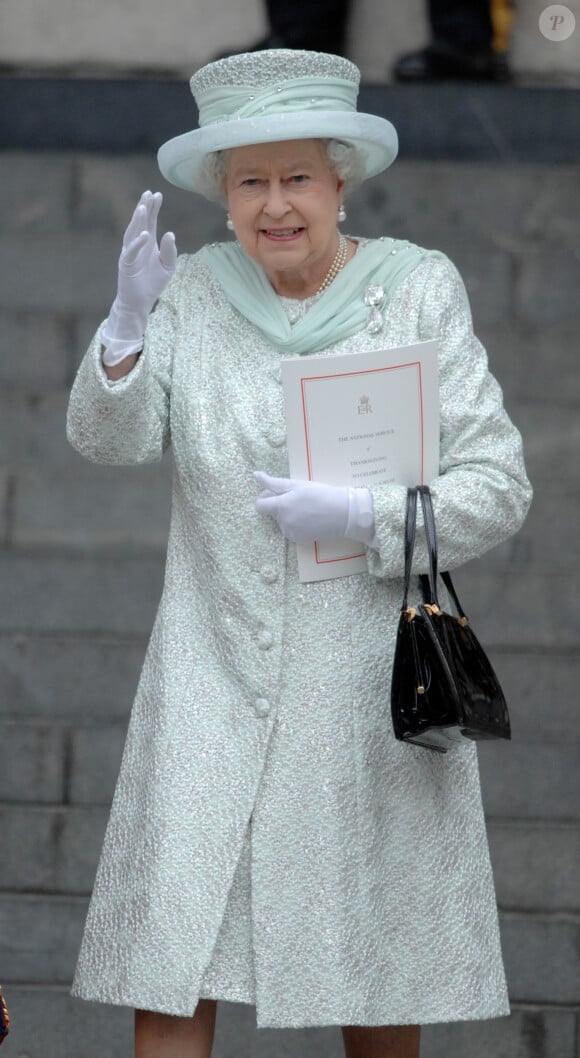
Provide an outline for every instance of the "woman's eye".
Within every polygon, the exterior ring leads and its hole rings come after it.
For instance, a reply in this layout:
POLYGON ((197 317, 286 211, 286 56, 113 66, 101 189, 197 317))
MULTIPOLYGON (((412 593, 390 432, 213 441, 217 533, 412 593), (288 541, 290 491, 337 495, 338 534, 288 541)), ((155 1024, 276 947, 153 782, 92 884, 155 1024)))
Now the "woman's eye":
POLYGON ((304 174, 297 174, 291 178, 292 181, 298 183, 302 183, 306 181, 308 177, 304 174))
POLYGON ((247 178, 243 181, 243 185, 253 187, 251 186, 256 186, 258 182, 257 178, 247 178))

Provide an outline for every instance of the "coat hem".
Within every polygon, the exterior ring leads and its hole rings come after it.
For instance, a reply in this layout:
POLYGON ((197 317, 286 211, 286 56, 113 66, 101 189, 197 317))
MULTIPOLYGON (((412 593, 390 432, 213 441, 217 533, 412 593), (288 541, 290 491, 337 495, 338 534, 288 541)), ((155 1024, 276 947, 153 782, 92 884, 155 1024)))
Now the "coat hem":
POLYGON ((365 1027, 415 1025, 426 1026, 432 1024, 450 1024, 456 1022, 466 1022, 486 1020, 490 1020, 511 1015, 511 1009, 503 1007, 495 1011, 478 1014, 472 1012, 444 1015, 429 1014, 421 1015, 414 1012, 406 1016, 363 1016, 354 1014, 334 1015, 324 1019, 302 1020, 291 1020, 281 1021, 265 1017, 257 1018, 257 1028, 291 1029, 308 1028, 340 1027, 344 1025, 355 1025, 365 1027))
MULTIPOLYGON (((288 1029, 319 1028, 347 1025, 357 1025, 365 1027, 418 1024, 422 1026, 433 1024, 443 1024, 487 1020, 511 1016, 511 1009, 509 1003, 504 1003, 480 1013, 470 1011, 446 1014, 425 1013, 421 1014, 415 1011, 407 1015, 363 1015, 352 1013, 324 1015, 305 1020, 301 1017, 285 1019, 259 1015, 254 998, 245 993, 235 993, 230 990, 225 994, 218 994, 221 990, 204 988, 197 999, 208 998, 224 1002, 241 1003, 252 1006, 256 1009, 256 1028, 288 1029)), ((125 1006, 134 1009, 151 1009, 130 1001, 110 998, 105 999, 72 989, 71 996, 90 1002, 98 1002, 106 1005, 125 1006)), ((160 1010, 156 1012, 182 1016, 193 1016, 195 1008, 192 1012, 160 1010)))

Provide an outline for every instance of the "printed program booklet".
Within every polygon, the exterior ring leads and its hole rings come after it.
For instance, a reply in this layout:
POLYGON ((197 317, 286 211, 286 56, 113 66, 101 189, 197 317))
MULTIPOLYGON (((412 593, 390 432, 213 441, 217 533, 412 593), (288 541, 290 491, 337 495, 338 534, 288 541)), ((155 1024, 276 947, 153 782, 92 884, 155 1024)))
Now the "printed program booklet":
MULTIPOLYGON (((429 483, 439 472, 439 400, 438 396, 437 339, 400 347, 363 353, 297 356, 282 359, 282 376, 285 405, 290 476, 297 479, 318 481, 336 485, 377 487, 393 483, 412 485, 429 483)), ((361 543, 340 537, 297 546, 300 581, 324 580, 367 570, 366 551, 361 543)))

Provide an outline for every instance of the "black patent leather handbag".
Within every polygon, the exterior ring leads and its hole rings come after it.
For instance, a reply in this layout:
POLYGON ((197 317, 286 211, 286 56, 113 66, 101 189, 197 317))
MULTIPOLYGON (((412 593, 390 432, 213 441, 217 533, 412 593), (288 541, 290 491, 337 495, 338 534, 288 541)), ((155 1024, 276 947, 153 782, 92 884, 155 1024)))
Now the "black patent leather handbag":
POLYGON ((450 614, 440 608, 437 591, 438 563, 435 523, 430 492, 426 485, 408 489, 405 537, 405 565, 404 594, 397 632, 391 688, 391 710, 395 736, 399 739, 439 752, 445 752, 465 740, 511 739, 510 720, 504 695, 491 663, 471 627, 459 600, 449 572, 440 573, 456 611, 450 614), (421 498, 429 559, 429 575, 420 575, 418 579, 421 599, 416 606, 408 606, 416 527, 417 495, 421 498))

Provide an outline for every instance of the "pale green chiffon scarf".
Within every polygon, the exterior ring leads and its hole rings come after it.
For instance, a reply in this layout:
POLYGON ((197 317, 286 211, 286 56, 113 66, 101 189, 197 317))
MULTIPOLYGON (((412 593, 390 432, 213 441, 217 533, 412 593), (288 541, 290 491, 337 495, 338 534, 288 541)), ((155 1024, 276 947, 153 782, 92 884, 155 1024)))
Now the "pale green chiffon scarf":
POLYGON ((277 295, 262 268, 248 256, 238 242, 207 245, 202 252, 230 303, 244 316, 251 321, 271 344, 288 354, 306 354, 322 350, 364 329, 369 321, 372 308, 365 303, 365 292, 370 284, 383 287, 384 299, 379 308, 383 313, 398 284, 426 257, 445 257, 440 251, 426 249, 404 241, 385 237, 376 240, 360 241, 355 255, 299 321, 290 323, 277 295))

